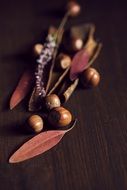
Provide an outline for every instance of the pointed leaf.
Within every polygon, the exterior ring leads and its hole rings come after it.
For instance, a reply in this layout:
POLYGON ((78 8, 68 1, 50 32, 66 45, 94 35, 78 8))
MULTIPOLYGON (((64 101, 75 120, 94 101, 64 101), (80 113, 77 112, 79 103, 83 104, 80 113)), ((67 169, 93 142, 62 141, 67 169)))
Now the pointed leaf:
POLYGON ((55 130, 43 132, 37 135, 28 141, 24 144, 10 157, 9 162, 10 163, 17 163, 31 158, 43 153, 48 150, 50 149, 60 142, 60 141, 65 134, 66 133, 71 130, 74 126, 76 122, 76 120, 75 120, 72 125, 68 130, 55 130))
POLYGON ((89 55, 85 49, 83 49, 77 53, 76 54, 73 59, 72 62, 71 68, 70 71, 70 78, 72 81, 76 79, 78 77, 79 73, 81 73, 87 66, 89 59, 89 55))
POLYGON ((10 103, 10 109, 13 109, 17 104, 21 102, 28 93, 31 88, 31 87, 33 83, 33 72, 31 71, 27 71, 29 70, 25 71, 20 80, 11 98, 10 103))
POLYGON ((101 47, 101 43, 98 43, 94 38, 95 27, 93 26, 91 26, 91 28, 89 32, 87 41, 83 49, 78 52, 74 57, 72 61, 72 63, 70 71, 70 78, 72 81, 76 79, 80 73, 84 71, 86 69, 91 65, 98 55, 100 51, 101 47))

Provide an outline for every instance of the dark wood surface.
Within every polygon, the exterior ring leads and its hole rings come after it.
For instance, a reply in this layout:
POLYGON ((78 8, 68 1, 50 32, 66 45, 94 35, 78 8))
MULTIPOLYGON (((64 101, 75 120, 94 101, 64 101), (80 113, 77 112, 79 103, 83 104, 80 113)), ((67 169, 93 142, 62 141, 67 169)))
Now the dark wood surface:
POLYGON ((80 16, 70 21, 70 25, 87 22, 95 22, 97 29, 96 36, 100 38, 103 43, 103 50, 95 64, 95 68, 97 68, 101 74, 101 82, 98 88, 91 90, 78 90, 71 98, 67 105, 73 113, 78 119, 77 125, 71 132, 66 135, 61 143, 51 150, 42 155, 19 164, 12 165, 7 163, 9 156, 24 142, 32 136, 26 134, 23 128, 24 123, 29 114, 26 109, 28 98, 11 112, 8 107, 9 99, 23 71, 31 64, 31 60, 27 55, 27 50, 35 43, 40 41, 45 30, 52 24, 58 25, 60 21, 61 17, 58 10, 65 6, 67 1, 49 0, 50 1, 36 0, 9 1, 5 0, 0 2, 0 92, 0 190, 41 190, 43 189, 50 190, 122 190, 127 189, 127 50, 127 14, 126 3, 119 1, 84 1, 80 1, 82 8, 82 12, 80 16))

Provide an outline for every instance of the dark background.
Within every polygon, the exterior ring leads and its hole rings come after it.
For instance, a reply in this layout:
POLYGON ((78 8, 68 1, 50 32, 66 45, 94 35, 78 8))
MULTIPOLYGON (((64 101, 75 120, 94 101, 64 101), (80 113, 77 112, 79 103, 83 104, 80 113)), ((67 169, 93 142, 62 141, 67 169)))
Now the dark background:
POLYGON ((42 0, 24 0, 20 1, 14 0, 5 0, 0 2, 0 190, 41 190, 43 189, 50 190, 122 190, 127 189, 127 49, 127 13, 126 2, 122 1, 102 1, 96 0, 80 1, 82 8, 82 12, 80 16, 69 21, 69 25, 73 25, 86 22, 94 22, 97 28, 96 35, 100 38, 103 43, 103 50, 95 64, 95 68, 97 68, 101 74, 101 81, 100 86, 92 90, 78 90, 71 98, 67 105, 73 113, 78 119, 77 125, 71 132, 66 135, 61 143, 51 150, 33 159, 17 164, 8 164, 8 159, 13 152, 24 142, 32 136, 26 134, 22 127, 25 120, 29 114, 26 109, 27 99, 12 111, 9 110, 9 99, 23 71, 31 64, 31 60, 27 57, 27 51, 35 43, 41 41, 44 31, 52 24, 58 26, 61 19, 61 15, 58 10, 62 10, 68 1, 50 0, 46 1, 42 0))

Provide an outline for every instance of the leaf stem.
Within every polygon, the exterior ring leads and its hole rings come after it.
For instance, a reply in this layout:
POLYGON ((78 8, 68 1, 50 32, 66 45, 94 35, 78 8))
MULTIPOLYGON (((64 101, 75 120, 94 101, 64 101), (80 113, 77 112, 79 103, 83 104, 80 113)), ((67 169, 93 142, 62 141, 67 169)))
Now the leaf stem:
POLYGON ((63 35, 64 31, 65 30, 63 30, 65 25, 67 21, 69 16, 69 12, 67 12, 62 20, 61 24, 60 25, 57 30, 56 34, 56 38, 57 44, 53 55, 52 64, 50 70, 49 77, 46 88, 46 92, 47 94, 50 84, 50 83, 52 76, 52 72, 54 68, 55 62, 56 57, 58 52, 58 49, 62 40, 63 35))

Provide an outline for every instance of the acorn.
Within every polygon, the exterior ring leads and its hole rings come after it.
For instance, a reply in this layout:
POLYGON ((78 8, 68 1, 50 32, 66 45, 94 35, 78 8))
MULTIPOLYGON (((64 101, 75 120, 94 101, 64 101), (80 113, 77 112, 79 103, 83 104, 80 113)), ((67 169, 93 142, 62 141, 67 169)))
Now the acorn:
POLYGON ((47 96, 46 95, 45 101, 45 105, 48 110, 50 110, 54 108, 60 107, 61 104, 60 101, 59 97, 55 94, 51 94, 47 96))
POLYGON ((83 40, 80 38, 74 38, 76 39, 72 39, 71 42, 71 47, 72 51, 78 51, 82 49, 83 47, 83 40))
POLYGON ((72 116, 70 112, 66 109, 63 107, 57 107, 59 108, 55 108, 52 110, 51 111, 49 114, 48 118, 48 122, 53 126, 57 128, 64 127, 68 126, 71 122, 72 120, 72 116))
POLYGON ((73 17, 73 16, 77 16, 80 12, 81 8, 79 4, 76 2, 72 0, 69 2, 68 2, 67 6, 67 10, 69 13, 69 15, 73 17))
POLYGON ((80 82, 83 88, 91 87, 95 87, 99 84, 100 80, 100 75, 96 69, 89 67, 89 68, 83 71, 80 76, 80 82))
POLYGON ((29 117, 28 122, 28 123, 32 130, 33 131, 36 133, 38 133, 42 131, 43 129, 43 119, 38 115, 33 115, 29 117))
POLYGON ((69 67, 70 67, 71 63, 71 59, 70 56, 66 55, 67 54, 60 53, 57 58, 56 61, 56 65, 58 69, 63 69, 63 70, 69 67))
POLYGON ((39 44, 35 44, 33 50, 35 56, 39 56, 41 53, 43 49, 43 45, 38 43, 39 44))

